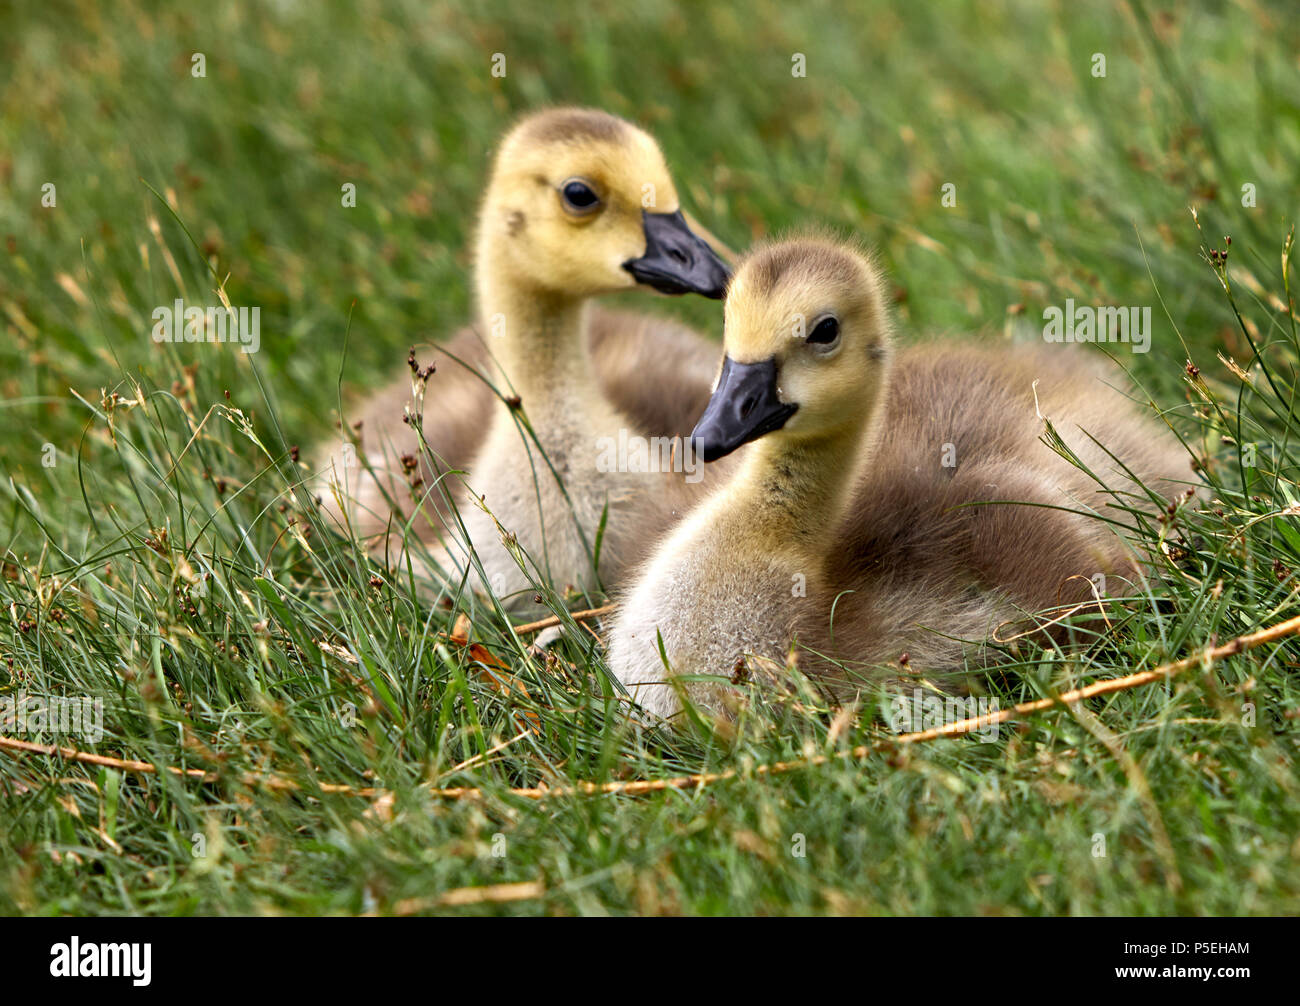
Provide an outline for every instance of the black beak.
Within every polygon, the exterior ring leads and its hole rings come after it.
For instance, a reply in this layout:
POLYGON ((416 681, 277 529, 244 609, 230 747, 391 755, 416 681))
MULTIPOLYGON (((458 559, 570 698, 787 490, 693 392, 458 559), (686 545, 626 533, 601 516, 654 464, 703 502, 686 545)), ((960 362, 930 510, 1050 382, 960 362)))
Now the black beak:
POLYGON ((727 455, 742 445, 782 427, 798 408, 797 404, 784 403, 779 400, 776 381, 777 371, 775 358, 754 363, 738 364, 725 355, 719 382, 691 436, 692 447, 705 462, 714 461, 727 455))
POLYGON ((696 293, 714 299, 723 298, 730 271, 727 266, 700 237, 691 231, 680 210, 671 214, 643 212, 643 223, 646 245, 644 256, 624 262, 622 267, 638 281, 668 294, 696 293))

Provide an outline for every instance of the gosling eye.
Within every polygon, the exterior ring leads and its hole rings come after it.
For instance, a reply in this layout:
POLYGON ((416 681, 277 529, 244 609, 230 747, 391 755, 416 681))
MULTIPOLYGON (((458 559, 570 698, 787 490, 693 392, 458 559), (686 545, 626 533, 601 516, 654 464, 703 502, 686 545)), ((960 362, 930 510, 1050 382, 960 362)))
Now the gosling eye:
POLYGON ((599 197, 589 183, 579 178, 571 178, 560 185, 560 192, 565 209, 574 215, 586 215, 594 212, 600 208, 601 204, 599 197))
POLYGON ((817 320, 813 325, 805 341, 819 351, 824 352, 833 348, 838 344, 840 337, 840 326, 837 318, 828 315, 817 320))

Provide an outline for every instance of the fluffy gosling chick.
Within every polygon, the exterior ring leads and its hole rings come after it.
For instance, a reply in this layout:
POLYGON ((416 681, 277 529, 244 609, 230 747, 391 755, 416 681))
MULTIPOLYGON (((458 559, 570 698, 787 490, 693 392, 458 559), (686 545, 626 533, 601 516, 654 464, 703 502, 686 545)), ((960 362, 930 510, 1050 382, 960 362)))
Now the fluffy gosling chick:
MULTIPOLYGON (((498 520, 536 564, 536 575, 558 587, 593 587, 599 577, 592 563, 597 533, 606 506, 610 512, 600 551, 600 577, 615 578, 634 547, 622 516, 652 481, 597 469, 601 441, 623 432, 666 437, 687 432, 708 390, 718 355, 715 347, 680 326, 619 312, 593 313, 588 302, 592 297, 640 286, 671 294, 691 292, 721 298, 730 270, 687 224, 662 154, 652 137, 624 120, 595 110, 563 108, 528 116, 507 135, 498 152, 480 214, 475 271, 479 325, 456 338, 448 350, 470 367, 444 362, 426 387, 424 436, 447 468, 469 468, 468 489, 482 499, 492 516, 461 498, 460 512, 491 589, 526 609, 534 591, 501 540, 498 520), (539 444, 521 430, 517 410, 528 418, 539 444), (505 403, 479 377, 483 374, 516 404, 505 403)), ((341 496, 357 501, 350 513, 357 531, 383 539, 389 516, 384 492, 400 500, 408 475, 395 459, 416 454, 414 435, 400 421, 412 384, 404 379, 363 410, 363 431, 375 442, 396 444, 392 462, 373 479, 356 469, 341 496)), ((425 539, 445 536, 434 483, 441 470, 421 470, 425 518, 414 525, 425 539)), ((459 565, 468 559, 453 545, 459 565)))
MULTIPOLYGON (((1123 376, 1082 353, 1043 346, 980 346, 941 341, 894 352, 879 272, 868 258, 853 247, 819 238, 774 244, 750 256, 731 282, 725 306, 725 357, 717 387, 693 435, 696 448, 710 461, 752 442, 735 477, 703 502, 665 538, 623 593, 608 649, 609 667, 642 706, 663 717, 680 713, 683 693, 708 712, 725 713, 736 662, 779 679, 795 641, 840 663, 880 665, 908 654, 912 669, 943 672, 963 667, 963 640, 982 640, 1003 621, 1088 594, 1088 580, 1100 572, 1136 573, 1130 548, 1100 520, 1047 507, 1100 508, 1106 499, 1090 479, 1039 440, 1046 415, 1070 447, 1116 491, 1141 492, 1090 434, 1148 487, 1168 492, 1188 463, 1175 438, 1104 382, 1123 376), (673 681, 672 677, 716 675, 715 682, 673 681)), ((834 662, 805 660, 837 692, 848 686, 834 662)))

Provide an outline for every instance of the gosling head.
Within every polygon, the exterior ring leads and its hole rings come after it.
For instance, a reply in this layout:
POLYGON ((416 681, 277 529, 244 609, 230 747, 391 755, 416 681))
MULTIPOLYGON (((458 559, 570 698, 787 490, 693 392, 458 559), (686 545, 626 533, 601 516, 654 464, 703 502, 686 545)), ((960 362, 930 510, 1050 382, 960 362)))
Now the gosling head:
POLYGON ((480 229, 480 254, 487 255, 494 270, 506 270, 513 281, 542 293, 586 297, 644 285, 669 294, 696 293, 719 300, 724 294, 730 269, 685 222, 672 179, 656 142, 645 132, 620 118, 591 109, 557 108, 524 118, 507 136, 498 153, 483 208, 480 229))
POLYGON ((705 461, 713 461, 762 436, 794 444, 861 432, 873 412, 885 381, 889 351, 889 330, 879 274, 871 259, 851 246, 817 237, 775 243, 752 254, 739 268, 730 285, 725 304, 724 360, 716 388, 692 435, 693 446, 705 461))

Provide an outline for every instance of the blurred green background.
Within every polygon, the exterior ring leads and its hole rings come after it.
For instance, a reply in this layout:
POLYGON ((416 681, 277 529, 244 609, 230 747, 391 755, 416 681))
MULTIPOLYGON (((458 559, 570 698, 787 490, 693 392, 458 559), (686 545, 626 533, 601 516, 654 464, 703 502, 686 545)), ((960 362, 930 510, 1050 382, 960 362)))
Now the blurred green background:
MULTIPOLYGON (((205 256, 235 304, 261 306, 263 351, 256 357, 294 441, 328 432, 353 302, 347 386, 371 383, 400 370, 406 346, 453 329, 470 315, 467 250, 492 143, 518 114, 549 102, 594 104, 642 123, 660 137, 688 208, 732 247, 809 224, 858 235, 879 249, 893 280, 904 336, 926 330, 1003 332, 1012 323, 1040 326, 1043 306, 1076 302, 1156 305, 1154 351, 1136 366, 1171 390, 1185 356, 1155 292, 1208 366, 1212 347, 1241 353, 1207 271, 1199 270, 1190 205, 1199 207, 1209 236, 1235 235, 1238 265, 1267 270, 1298 207, 1296 168, 1300 144, 1300 23, 1291 4, 888 3, 849 9, 828 3, 522 5, 517 3, 117 3, 17 2, 0 14, 0 236, 0 392, 9 422, 0 450, 7 466, 29 470, 47 440, 63 448, 85 418, 66 392, 117 386, 123 367, 167 387, 183 363, 199 363, 200 387, 213 392, 249 378, 242 353, 151 343, 149 311, 182 293, 200 303, 217 303, 205 256), (174 273, 149 225, 153 218, 177 262, 174 273), (357 185, 356 208, 340 205, 344 183, 357 185), (505 54, 506 77, 491 76, 494 53, 505 54), (56 185, 56 207, 41 206, 44 184, 56 185), (1242 207, 1242 185, 1255 185, 1256 207, 1242 207), (955 185, 956 206, 941 205, 944 184, 955 185)), ((717 305, 635 297, 637 306, 676 314, 717 335, 717 305)))

